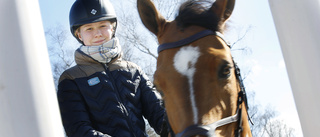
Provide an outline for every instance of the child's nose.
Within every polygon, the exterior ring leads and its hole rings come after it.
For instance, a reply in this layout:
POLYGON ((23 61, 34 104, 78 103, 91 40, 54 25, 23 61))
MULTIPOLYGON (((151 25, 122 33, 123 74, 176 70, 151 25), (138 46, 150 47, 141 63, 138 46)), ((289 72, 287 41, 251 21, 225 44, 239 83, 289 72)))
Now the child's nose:
POLYGON ((99 30, 96 30, 95 35, 97 37, 102 36, 102 34, 101 30, 97 29, 99 30))

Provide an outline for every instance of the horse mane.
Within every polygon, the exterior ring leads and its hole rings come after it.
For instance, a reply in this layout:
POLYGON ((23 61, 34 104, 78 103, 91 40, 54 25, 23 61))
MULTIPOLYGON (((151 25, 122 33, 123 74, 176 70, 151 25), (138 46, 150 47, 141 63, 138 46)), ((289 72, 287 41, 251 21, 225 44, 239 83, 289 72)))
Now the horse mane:
POLYGON ((178 15, 176 16, 175 20, 180 28, 183 30, 183 29, 188 27, 192 25, 202 26, 202 27, 215 31, 220 31, 221 29, 221 27, 219 27, 220 18, 217 17, 217 15, 209 11, 212 4, 213 3, 208 0, 188 0, 188 1, 184 3, 180 6, 178 15))

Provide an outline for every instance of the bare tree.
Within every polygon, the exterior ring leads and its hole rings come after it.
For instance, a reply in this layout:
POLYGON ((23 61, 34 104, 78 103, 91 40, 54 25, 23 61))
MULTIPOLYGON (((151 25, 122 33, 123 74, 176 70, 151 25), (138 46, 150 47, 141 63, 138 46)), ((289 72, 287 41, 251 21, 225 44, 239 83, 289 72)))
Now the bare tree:
POLYGON ((285 123, 281 120, 273 120, 271 121, 266 125, 265 132, 268 137, 293 137, 294 135, 294 129, 290 127, 289 128, 286 124, 282 124, 285 123))
POLYGON ((58 81, 60 76, 63 72, 65 70, 69 68, 73 65, 74 65, 74 59, 73 55, 75 47, 71 45, 73 44, 68 45, 66 44, 70 43, 70 40, 68 36, 70 34, 64 28, 61 24, 58 24, 54 27, 46 30, 45 34, 47 40, 48 50, 50 57, 51 66, 56 87, 57 87, 58 81))
MULTIPOLYGON (((157 49, 158 43, 155 35, 154 35, 145 28, 141 21, 136 8, 136 0, 120 1, 111 0, 117 12, 118 24, 117 36, 120 40, 122 45, 125 59, 137 63, 145 71, 148 76, 152 78, 155 70, 157 55, 157 49)), ((162 1, 154 1, 157 8, 163 15, 166 19, 170 20, 174 18, 174 14, 181 2, 185 1, 187 0, 164 0, 162 1)))
POLYGON ((255 95, 255 92, 250 92, 249 95, 249 112, 248 112, 254 123, 254 125, 251 125, 251 129, 253 137, 294 137, 294 132, 295 130, 291 127, 288 126, 283 120, 277 119, 276 120, 276 116, 278 115, 278 113, 273 107, 269 106, 264 108, 254 99, 255 95))

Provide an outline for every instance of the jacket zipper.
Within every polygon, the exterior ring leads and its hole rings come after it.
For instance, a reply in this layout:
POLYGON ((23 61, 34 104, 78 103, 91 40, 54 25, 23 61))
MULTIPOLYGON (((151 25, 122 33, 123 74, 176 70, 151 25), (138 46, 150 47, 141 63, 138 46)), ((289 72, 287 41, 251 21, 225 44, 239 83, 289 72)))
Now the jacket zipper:
POLYGON ((109 76, 113 86, 114 86, 116 94, 120 101, 119 106, 120 104, 121 109, 125 110, 124 111, 126 116, 125 117, 130 129, 131 135, 132 133, 134 137, 136 137, 135 133, 133 132, 133 128, 132 123, 129 118, 129 114, 124 104, 123 103, 122 99, 119 94, 120 94, 116 85, 115 86, 115 82, 111 73, 108 68, 107 64, 102 64, 108 76, 109 76))

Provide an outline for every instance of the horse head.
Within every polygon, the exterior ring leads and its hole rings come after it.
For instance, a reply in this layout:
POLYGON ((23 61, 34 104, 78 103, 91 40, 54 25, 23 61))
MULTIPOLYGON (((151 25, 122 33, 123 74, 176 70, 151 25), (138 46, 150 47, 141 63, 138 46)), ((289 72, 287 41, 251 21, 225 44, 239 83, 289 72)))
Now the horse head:
POLYGON ((251 133, 247 117, 245 101, 239 103, 239 93, 241 90, 241 85, 236 73, 236 66, 231 55, 230 48, 223 38, 223 30, 225 23, 232 13, 235 4, 235 0, 217 0, 212 3, 204 0, 188 1, 181 5, 178 16, 172 21, 168 21, 158 12, 151 0, 137 0, 138 10, 143 23, 149 31, 156 35, 159 43, 158 52, 157 67, 154 76, 154 83, 159 91, 162 92, 168 118, 170 124, 174 133, 179 136, 192 136, 196 135, 213 136, 233 136, 237 134, 237 129, 241 129, 241 136, 251 136, 251 133), (221 125, 223 120, 230 121, 221 125), (208 130, 208 132, 199 132, 202 130, 208 130), (214 130, 210 130, 206 128, 214 128, 214 130))

